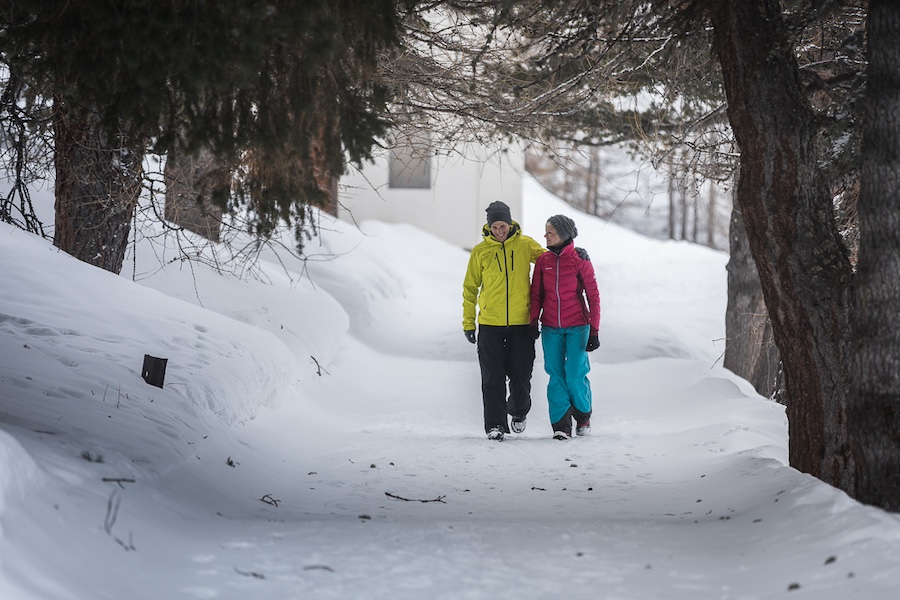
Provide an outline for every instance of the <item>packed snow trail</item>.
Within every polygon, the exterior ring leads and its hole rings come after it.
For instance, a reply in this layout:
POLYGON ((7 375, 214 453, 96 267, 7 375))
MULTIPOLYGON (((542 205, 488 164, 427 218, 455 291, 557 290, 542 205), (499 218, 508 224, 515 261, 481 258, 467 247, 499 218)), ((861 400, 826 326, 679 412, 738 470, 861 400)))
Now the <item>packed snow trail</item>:
POLYGON ((765 429, 777 405, 747 400, 737 383, 701 363, 662 359, 597 368, 593 377, 602 382, 594 435, 565 442, 552 440, 537 405, 527 432, 500 443, 487 441, 479 430, 477 394, 460 403, 460 390, 475 388, 471 364, 458 363, 454 369, 439 361, 385 357, 358 343, 349 343, 340 364, 314 392, 316 411, 297 405, 267 410, 240 432, 236 467, 224 465, 213 471, 188 467, 160 481, 163 499, 125 499, 158 515, 150 521, 172 527, 156 546, 145 540, 136 554, 158 557, 165 577, 156 597, 273 598, 544 598, 562 593, 572 598, 770 598, 782 596, 795 584, 811 598, 848 597, 858 582, 896 562, 898 550, 886 547, 878 565, 843 540, 841 519, 825 523, 809 505, 834 505, 837 493, 790 470, 768 455, 781 453, 765 429), (403 389, 352 377, 359 365, 375 362, 382 373, 407 372, 403 389), (278 501, 277 507, 260 501, 265 494, 278 501), (657 382, 638 389, 637 381, 657 382))
MULTIPOLYGON (((817 600, 895 599, 900 589, 900 519, 860 505, 833 488, 785 466, 787 433, 783 407, 757 396, 747 383, 721 368, 726 256, 687 244, 654 242, 586 216, 576 216, 580 244, 588 249, 599 274, 603 306, 600 349, 592 354, 593 435, 564 442, 551 440, 540 349, 535 366, 532 409, 526 431, 497 444, 484 437, 476 350, 462 337, 460 284, 467 254, 408 226, 364 223, 362 232, 341 223, 330 224, 307 262, 259 267, 263 283, 230 279, 200 266, 188 267, 140 247, 137 273, 154 273, 140 285, 79 263, 36 238, 0 225, 0 264, 8 284, 0 298, 0 595, 4 600, 185 599, 534 599, 557 597, 616 600, 813 598, 817 600), (144 352, 170 358, 165 387, 159 390, 142 382, 138 373, 144 352)), ((538 238, 544 217, 572 210, 526 186, 530 235, 538 238)))

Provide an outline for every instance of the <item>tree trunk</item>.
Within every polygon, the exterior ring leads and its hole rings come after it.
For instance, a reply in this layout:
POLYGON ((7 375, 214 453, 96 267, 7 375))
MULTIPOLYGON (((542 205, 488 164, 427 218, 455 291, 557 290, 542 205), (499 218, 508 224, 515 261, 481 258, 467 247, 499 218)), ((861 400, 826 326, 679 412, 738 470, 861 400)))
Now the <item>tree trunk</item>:
POLYGON ((856 499, 893 511, 900 511, 900 321, 900 173, 900 24, 900 7, 892 0, 870 0, 868 17, 868 53, 867 94, 862 147, 861 182, 858 206, 860 241, 857 268, 857 283, 853 314, 853 352, 849 419, 851 441, 858 471, 856 499))
POLYGON ((312 164, 312 171, 316 186, 323 194, 326 199, 323 205, 323 210, 336 217, 339 204, 338 195, 338 188, 339 174, 332 172, 327 163, 327 147, 330 141, 335 139, 338 133, 338 116, 331 119, 323 119, 320 123, 310 149, 310 157, 312 164))
POLYGON ((669 239, 672 240, 676 239, 675 225, 676 221, 676 212, 675 192, 674 169, 673 163, 671 159, 668 162, 668 196, 669 212, 668 225, 669 239))
POLYGON ((58 100, 54 107, 55 158, 56 173, 54 245, 82 261, 118 274, 123 266, 131 224, 141 187, 142 175, 142 144, 134 149, 112 146, 100 127, 99 117, 92 112, 70 110, 58 100))
POLYGON ((592 215, 599 216, 600 212, 599 192, 600 180, 600 150, 597 146, 590 148, 587 178, 586 207, 586 212, 592 215))
POLYGON ((230 180, 230 172, 209 150, 202 150, 195 156, 180 156, 174 150, 168 153, 164 170, 164 179, 166 187, 164 217, 169 221, 214 242, 219 242, 223 211, 221 207, 213 203, 213 197, 217 191, 227 193, 230 180))
POLYGON ((695 177, 691 175, 689 180, 690 192, 692 199, 692 224, 691 241, 694 243, 698 243, 698 239, 700 224, 699 220, 700 210, 700 191, 695 177))
POLYGON ((783 365, 789 427, 789 464, 848 492, 853 487, 853 463, 849 447, 846 414, 849 389, 848 368, 851 268, 835 225, 831 198, 819 181, 814 151, 811 113, 802 93, 798 69, 777 0, 753 2, 712 2, 708 4, 714 30, 714 50, 720 62, 728 103, 728 116, 741 152, 737 195, 783 365))
POLYGON ((687 183, 686 176, 679 178, 677 187, 680 199, 681 215, 681 234, 679 239, 684 240, 688 240, 688 220, 689 204, 687 183))
POLYGON ((728 301, 726 313, 726 347, 724 359, 724 367, 750 382, 758 393, 772 399, 775 390, 779 359, 756 267, 753 261, 739 208, 735 206, 732 213, 730 232, 730 258, 727 266, 728 282, 728 301))
POLYGON ((717 189, 715 181, 709 181, 710 186, 708 198, 707 213, 707 245, 711 248, 716 248, 715 231, 717 224, 717 189))

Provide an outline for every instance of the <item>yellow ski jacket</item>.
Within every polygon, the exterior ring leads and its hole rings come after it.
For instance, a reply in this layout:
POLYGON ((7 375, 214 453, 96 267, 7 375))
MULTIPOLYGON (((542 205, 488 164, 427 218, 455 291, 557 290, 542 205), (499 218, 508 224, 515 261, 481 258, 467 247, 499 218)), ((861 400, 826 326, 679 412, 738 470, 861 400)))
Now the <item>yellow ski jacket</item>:
POLYGON ((530 280, 531 264, 546 250, 532 238, 522 234, 518 224, 513 221, 509 236, 501 243, 491 236, 489 224, 484 226, 482 233, 484 240, 472 249, 463 285, 463 330, 476 330, 476 302, 478 306, 478 324, 493 326, 524 325, 530 324, 530 280))

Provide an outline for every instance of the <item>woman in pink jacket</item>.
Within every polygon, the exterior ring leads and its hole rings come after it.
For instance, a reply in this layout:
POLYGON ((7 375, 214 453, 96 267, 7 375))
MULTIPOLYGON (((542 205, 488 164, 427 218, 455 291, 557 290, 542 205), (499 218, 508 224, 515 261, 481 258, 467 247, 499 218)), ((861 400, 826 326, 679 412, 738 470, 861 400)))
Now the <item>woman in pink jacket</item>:
POLYGON ((600 296, 593 266, 584 250, 573 246, 577 231, 573 220, 563 215, 554 215, 546 222, 545 237, 549 251, 537 258, 531 289, 531 306, 530 311, 532 332, 536 339, 543 332, 542 341, 545 369, 550 377, 547 392, 550 417, 555 439, 565 440, 571 438, 573 417, 576 435, 588 435, 590 431, 590 418, 592 410, 592 395, 588 375, 590 365, 587 353, 599 348, 600 296))

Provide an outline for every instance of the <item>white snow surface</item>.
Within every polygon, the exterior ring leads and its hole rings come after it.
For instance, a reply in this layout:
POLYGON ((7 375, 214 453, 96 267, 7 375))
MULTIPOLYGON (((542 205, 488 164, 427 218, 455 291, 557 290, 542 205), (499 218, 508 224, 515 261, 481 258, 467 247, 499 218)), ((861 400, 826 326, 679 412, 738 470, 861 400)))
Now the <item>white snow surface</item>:
POLYGON ((161 252, 140 241, 124 277, 88 266, 56 250, 49 241, 0 224, 0 504, 0 597, 4 600, 189 599, 682 599, 892 599, 900 597, 900 517, 857 503, 843 493, 787 466, 787 425, 783 407, 756 394, 748 383, 722 368, 727 255, 688 243, 656 241, 575 211, 527 178, 523 221, 527 233, 542 243, 543 222, 554 213, 572 216, 598 273, 602 299, 601 348, 592 354, 593 435, 562 442, 551 439, 540 344, 533 379, 533 407, 526 431, 497 444, 483 434, 479 369, 475 349, 461 334, 461 285, 468 254, 412 227, 371 221, 357 227, 323 218, 322 236, 310 244, 308 261, 264 255, 264 280, 237 280, 200 265, 156 264, 161 252), (144 354, 168 359, 164 388, 148 385, 140 376, 144 354), (154 274, 131 282, 130 272, 154 274))

